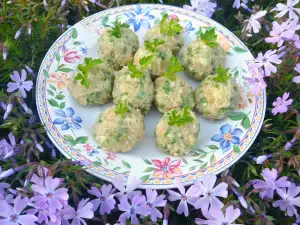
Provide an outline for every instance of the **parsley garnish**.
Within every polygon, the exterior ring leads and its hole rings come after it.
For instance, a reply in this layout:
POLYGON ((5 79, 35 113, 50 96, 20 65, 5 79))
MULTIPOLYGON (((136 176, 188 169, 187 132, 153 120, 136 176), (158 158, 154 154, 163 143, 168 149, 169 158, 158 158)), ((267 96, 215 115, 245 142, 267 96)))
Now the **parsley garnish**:
POLYGON ((154 54, 157 50, 157 47, 165 43, 165 41, 160 39, 155 38, 153 41, 150 41, 146 40, 144 44, 146 49, 149 51, 153 52, 154 54))
POLYGON ((74 80, 80 81, 80 84, 86 87, 88 87, 90 86, 90 82, 87 77, 88 75, 88 71, 92 68, 102 63, 103 61, 100 59, 85 58, 84 60, 84 64, 79 64, 77 68, 79 70, 78 74, 74 77, 74 80))
POLYGON ((214 48, 218 46, 217 39, 217 35, 215 31, 215 28, 211 27, 206 28, 205 32, 202 31, 201 26, 196 34, 197 35, 198 35, 202 41, 204 43, 208 46, 212 48, 214 48))
POLYGON ((166 72, 163 73, 162 76, 166 76, 170 80, 174 80, 176 79, 175 75, 178 71, 179 72, 183 71, 183 66, 181 65, 176 57, 172 56, 171 59, 170 64, 166 72))
POLYGON ((213 80, 218 82, 223 83, 227 82, 232 76, 233 75, 229 73, 229 68, 225 69, 220 66, 216 69, 216 74, 217 76, 213 78, 213 80))
POLYGON ((183 28, 182 27, 179 23, 179 19, 174 19, 168 20, 168 14, 164 14, 159 24, 160 26, 160 32, 169 36, 172 36, 176 34, 180 34, 183 28))
POLYGON ((130 62, 129 64, 128 62, 128 68, 130 72, 130 76, 133 78, 140 78, 144 76, 144 71, 146 67, 150 64, 153 58, 153 56, 151 55, 149 56, 145 56, 139 60, 139 63, 140 65, 138 69, 136 65, 135 65, 130 62))
POLYGON ((121 28, 127 28, 131 27, 129 25, 125 23, 121 23, 120 21, 116 20, 113 24, 113 26, 111 26, 111 30, 107 31, 112 35, 110 36, 113 36, 117 38, 121 38, 122 36, 122 32, 121 28))
POLYGON ((123 118, 125 113, 128 111, 128 106, 127 101, 123 102, 120 101, 116 103, 115 108, 115 113, 119 115, 123 118))
POLYGON ((172 111, 168 113, 168 125, 172 126, 176 125, 177 126, 182 126, 193 121, 193 117, 191 117, 190 113, 190 109, 188 107, 184 107, 183 112, 180 114, 177 109, 173 109, 172 111))

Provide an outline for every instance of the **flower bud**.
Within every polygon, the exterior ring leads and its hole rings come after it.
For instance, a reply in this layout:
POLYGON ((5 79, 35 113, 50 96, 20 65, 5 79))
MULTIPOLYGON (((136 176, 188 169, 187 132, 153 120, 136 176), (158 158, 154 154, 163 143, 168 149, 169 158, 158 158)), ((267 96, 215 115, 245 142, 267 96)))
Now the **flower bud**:
POLYGON ((28 23, 27 30, 28 35, 31 35, 32 30, 32 26, 33 25, 29 24, 28 23))
POLYGON ((7 105, 5 114, 4 115, 3 119, 6 120, 11 112, 13 108, 13 103, 10 101, 7 105))
POLYGON ((8 52, 6 47, 3 47, 3 60, 6 60, 7 58, 8 52))
POLYGON ((14 169, 11 168, 11 169, 4 171, 0 174, 0 180, 1 180, 10 176, 14 174, 15 173, 14 169))
POLYGON ((24 26, 21 26, 16 33, 14 39, 17 40, 20 36, 21 35, 24 28, 24 26))

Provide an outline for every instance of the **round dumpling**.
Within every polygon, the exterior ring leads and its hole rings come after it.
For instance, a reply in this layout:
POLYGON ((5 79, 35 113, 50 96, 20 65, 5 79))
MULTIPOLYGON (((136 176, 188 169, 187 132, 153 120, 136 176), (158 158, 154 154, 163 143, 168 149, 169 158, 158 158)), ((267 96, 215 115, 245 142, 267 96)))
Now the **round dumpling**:
POLYGON ((89 83, 86 85, 82 84, 80 80, 73 79, 68 81, 67 85, 71 93, 74 98, 79 104, 84 106, 88 105, 92 106, 93 105, 101 105, 106 103, 112 99, 112 94, 113 84, 115 76, 112 67, 105 63, 101 63, 92 67, 87 71, 87 75, 86 80, 89 83))
MULTIPOLYGON (((151 41, 155 39, 159 39, 164 41, 164 43, 162 46, 166 48, 171 50, 174 53, 172 54, 177 54, 184 44, 184 40, 182 36, 181 37, 180 32, 176 33, 173 32, 169 33, 161 29, 161 25, 159 25, 163 22, 161 20, 160 24, 155 25, 151 28, 149 29, 145 35, 144 40, 147 41, 145 40, 151 41)), ((178 23, 178 19, 171 19, 173 20, 165 21, 164 20, 164 24, 167 26, 171 23, 178 23)), ((182 27, 178 24, 180 30, 181 32, 182 27)))
POLYGON ((127 107, 127 112, 121 111, 123 110, 118 110, 118 106, 113 106, 108 108, 99 115, 93 127, 93 134, 96 141, 103 150, 114 152, 127 152, 134 148, 142 138, 144 135, 144 117, 138 109, 130 108, 127 107))
POLYGON ((194 98, 194 94, 192 89, 191 86, 189 86, 187 82, 183 80, 178 77, 177 76, 175 80, 171 80, 164 76, 162 77, 157 78, 154 84, 154 99, 155 105, 159 111, 163 113, 175 108, 182 108, 186 106, 192 109, 195 105, 194 98))
POLYGON ((131 73, 128 68, 128 65, 118 72, 115 80, 113 90, 113 96, 114 102, 123 101, 127 101, 128 104, 135 108, 139 109, 143 113, 147 113, 151 106, 153 100, 154 92, 154 86, 150 76, 147 70, 143 70, 143 75, 140 77, 132 77, 131 73))
POLYGON ((211 47, 207 45, 201 40, 196 40, 191 43, 185 47, 183 49, 180 54, 180 62, 184 67, 186 72, 189 76, 198 80, 202 80, 206 77, 210 75, 215 73, 217 67, 224 66, 226 58, 226 52, 218 45, 215 47, 211 47))
POLYGON ((159 149, 164 152, 173 156, 182 156, 186 154, 193 149, 196 143, 197 139, 200 129, 200 125, 196 116, 194 112, 191 111, 186 108, 182 109, 174 109, 164 114, 159 122, 156 127, 156 144, 159 149), (184 123, 179 120, 175 121, 173 116, 174 114, 180 117, 184 117, 186 122, 184 123))
POLYGON ((230 79, 225 82, 221 82, 216 79, 217 75, 213 75, 205 78, 197 88, 195 91, 195 98, 196 108, 200 113, 204 117, 211 120, 218 120, 228 117, 229 112, 233 111, 236 105, 239 96, 237 84, 235 79, 230 79))
POLYGON ((147 56, 152 55, 154 56, 151 62, 147 67, 147 69, 151 75, 152 79, 156 79, 158 77, 163 73, 166 72, 166 71, 170 64, 170 60, 172 56, 172 51, 164 47, 159 47, 155 52, 151 52, 144 47, 143 48, 139 48, 134 57, 134 64, 138 65, 140 59, 147 56))
POLYGON ((118 38, 112 35, 112 28, 107 28, 102 35, 98 38, 98 53, 100 58, 102 58, 112 65, 115 70, 119 70, 124 66, 128 64, 128 62, 132 62, 135 53, 139 47, 139 43, 138 36, 129 28, 121 28, 121 37, 118 38))

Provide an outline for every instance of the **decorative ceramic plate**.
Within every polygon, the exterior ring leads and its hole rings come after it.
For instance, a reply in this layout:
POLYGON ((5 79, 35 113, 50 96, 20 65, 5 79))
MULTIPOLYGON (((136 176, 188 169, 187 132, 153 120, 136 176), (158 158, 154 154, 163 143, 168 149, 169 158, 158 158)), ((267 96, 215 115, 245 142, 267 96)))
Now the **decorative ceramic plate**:
MULTIPOLYGON (((244 78, 250 76, 246 62, 252 59, 252 55, 239 39, 221 25, 216 22, 201 15, 190 12, 180 8, 163 5, 131 5, 103 11, 88 17, 75 25, 58 38, 48 52, 43 61, 38 75, 36 99, 39 115, 48 132, 49 137, 60 151, 68 158, 75 160, 90 161, 87 171, 104 180, 109 181, 119 175, 123 175, 125 182, 129 175, 134 175, 143 181, 142 188, 152 188, 161 189, 174 187, 174 177, 180 177, 185 184, 190 184, 204 174, 217 174, 233 165, 250 147, 259 132, 263 122, 266 106, 266 93, 261 91, 256 97, 250 93, 244 78), (92 126, 98 114, 113 104, 111 103, 96 107, 84 107, 77 104, 66 87, 65 81, 76 73, 77 65, 83 62, 84 57, 97 57, 97 40, 105 28, 113 23, 117 18, 123 22, 130 24, 132 30, 136 31, 142 47, 144 34, 152 26, 159 21, 164 13, 178 17, 183 28, 182 34, 186 45, 196 38, 195 34, 199 27, 215 27, 218 35, 218 41, 227 52, 226 67, 231 68, 231 72, 237 79, 241 94, 235 111, 226 119, 220 121, 212 122, 203 118, 197 113, 201 128, 196 147, 190 155, 183 157, 173 157, 165 154, 157 149, 154 134, 156 125, 161 117, 160 112, 153 107, 145 117, 145 135, 142 141, 131 151, 127 153, 112 153, 103 151, 96 143, 92 135, 92 126), (219 133, 218 138, 212 137, 219 133)), ((191 79, 182 73, 178 76, 182 77, 195 89, 200 83, 191 79)))

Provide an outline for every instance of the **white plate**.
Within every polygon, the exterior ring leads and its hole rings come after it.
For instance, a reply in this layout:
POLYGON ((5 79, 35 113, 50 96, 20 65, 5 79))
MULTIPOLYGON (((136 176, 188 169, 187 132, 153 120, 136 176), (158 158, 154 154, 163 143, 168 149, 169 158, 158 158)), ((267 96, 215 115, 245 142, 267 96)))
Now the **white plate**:
MULTIPOLYGON (((251 146, 262 126, 266 107, 266 94, 262 91, 256 96, 251 95, 243 77, 250 77, 246 61, 252 60, 252 55, 239 39, 221 25, 214 21, 203 16, 175 7, 163 5, 131 5, 102 11, 81 21, 61 35, 48 52, 43 61, 38 75, 36 100, 40 118, 47 130, 49 137, 60 151, 68 158, 93 162, 87 169, 87 171, 102 179, 109 181, 123 173, 125 182, 129 175, 133 175, 143 180, 142 188, 149 188, 162 189, 175 187, 174 177, 181 177, 184 184, 190 184, 204 174, 219 173, 234 164, 251 146), (227 52, 226 67, 230 67, 232 72, 236 77, 241 91, 241 95, 236 109, 237 113, 229 118, 215 122, 208 121, 198 114, 201 129, 194 153, 183 158, 168 156, 157 149, 154 136, 155 127, 161 117, 160 113, 153 107, 145 117, 145 136, 135 149, 127 153, 111 153, 105 152, 98 147, 92 135, 91 128, 98 114, 113 103, 95 107, 82 107, 75 102, 65 85, 66 78, 73 76, 76 71, 77 65, 83 62, 84 57, 97 57, 97 40, 103 29, 118 18, 123 22, 131 23, 131 28, 138 34, 142 47, 144 34, 151 26, 159 21, 162 15, 166 12, 170 15, 175 15, 179 18, 184 29, 182 34, 186 45, 196 38, 195 33, 199 26, 215 27, 223 47, 227 52), (214 135, 229 130, 242 129, 238 144, 230 143, 230 149, 222 149, 220 143, 210 140, 214 135), (69 117, 62 125, 54 124, 53 121, 58 118, 64 120, 69 117), (73 117, 73 122, 69 122, 73 117)), ((182 73, 181 75, 194 89, 200 84, 182 73)))

